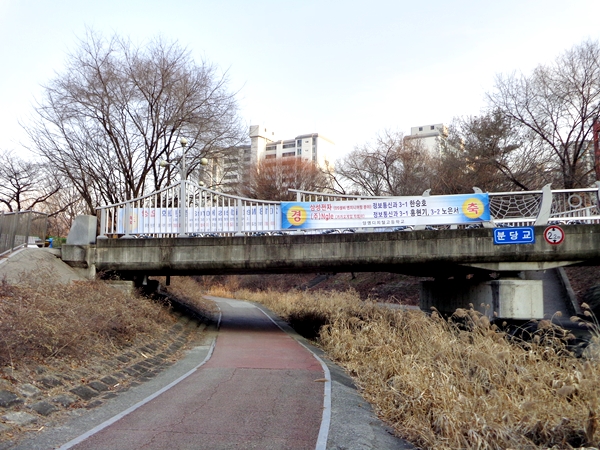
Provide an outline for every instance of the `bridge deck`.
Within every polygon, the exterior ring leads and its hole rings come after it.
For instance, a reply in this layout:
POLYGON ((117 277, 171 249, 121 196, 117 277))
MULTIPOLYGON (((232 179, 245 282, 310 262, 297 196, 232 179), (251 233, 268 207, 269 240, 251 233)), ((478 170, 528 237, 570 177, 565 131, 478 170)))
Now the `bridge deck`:
POLYGON ((426 276, 483 270, 489 271, 518 270, 537 270, 577 263, 596 265, 600 260, 600 225, 571 225, 563 227, 566 239, 558 245, 549 244, 544 238, 545 227, 535 227, 535 244, 494 245, 492 229, 445 230, 400 232, 266 236, 251 236, 208 238, 106 239, 98 239, 95 251, 96 270, 103 271, 136 272, 151 275, 187 275, 275 273, 358 272, 392 272, 426 276))

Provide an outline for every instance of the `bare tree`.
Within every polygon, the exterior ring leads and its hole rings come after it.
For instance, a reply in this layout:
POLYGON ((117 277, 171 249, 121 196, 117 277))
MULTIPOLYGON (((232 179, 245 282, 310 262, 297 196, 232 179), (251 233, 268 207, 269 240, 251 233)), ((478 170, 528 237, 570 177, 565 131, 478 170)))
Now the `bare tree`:
POLYGON ((290 201, 295 200, 295 194, 288 192, 288 189, 296 189, 308 191, 324 191, 327 187, 328 179, 325 173, 312 162, 297 157, 285 157, 287 158, 267 159, 262 160, 247 170, 242 187, 242 195, 252 198, 280 201, 290 201))
POLYGON ((28 210, 39 209, 52 197, 57 194, 61 186, 57 181, 45 168, 42 164, 21 159, 10 152, 1 152, 0 157, 2 161, 0 168, 0 202, 9 212, 28 210))
POLYGON ((67 236, 75 217, 88 213, 86 204, 72 184, 70 184, 69 180, 63 179, 60 190, 54 195, 46 200, 41 206, 40 211, 45 212, 49 215, 48 234, 54 236, 67 236))
POLYGON ((136 46, 129 40, 117 36, 107 39, 90 31, 75 53, 68 56, 66 69, 45 86, 43 97, 37 104, 35 122, 27 130, 35 145, 33 149, 72 183, 84 200, 90 213, 102 202, 113 203, 133 198, 167 185, 175 175, 176 171, 159 169, 157 164, 160 159, 175 159, 181 155, 175 147, 180 137, 186 137, 188 144, 187 153, 189 170, 193 170, 203 156, 209 158, 222 149, 238 143, 243 134, 234 93, 229 92, 226 74, 219 74, 216 68, 205 62, 196 65, 188 51, 177 44, 157 39, 144 46, 136 46))
POLYGON ((562 187, 572 188, 590 184, 592 169, 590 153, 593 123, 600 114, 600 47, 597 42, 586 41, 559 56, 552 65, 539 65, 530 76, 513 74, 507 76, 499 75, 496 80, 495 92, 488 94, 488 100, 493 107, 499 109, 509 119, 531 133, 537 140, 540 151, 551 151, 555 165, 549 169, 557 171, 562 187))
POLYGON ((474 185, 486 191, 498 191, 518 189, 523 190, 537 189, 552 181, 551 163, 551 154, 543 147, 530 130, 514 125, 514 121, 507 117, 500 110, 495 110, 481 116, 456 119, 450 127, 449 141, 453 151, 443 154, 438 163, 435 191, 441 193, 455 193, 468 192, 474 185))
POLYGON ((386 130, 377 136, 374 142, 356 148, 343 159, 336 167, 336 172, 341 179, 340 184, 349 183, 349 191, 365 195, 381 196, 388 195, 396 196, 421 194, 425 190, 431 187, 431 179, 433 175, 432 164, 433 159, 427 150, 423 149, 418 140, 406 141, 401 133, 386 130))

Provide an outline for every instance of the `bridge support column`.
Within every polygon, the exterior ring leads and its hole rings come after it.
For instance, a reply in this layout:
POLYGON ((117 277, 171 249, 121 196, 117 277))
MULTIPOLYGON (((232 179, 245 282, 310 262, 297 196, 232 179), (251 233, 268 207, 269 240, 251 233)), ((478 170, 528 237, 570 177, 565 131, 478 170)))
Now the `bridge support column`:
POLYGON ((425 281, 421 283, 421 310, 430 311, 432 306, 445 315, 450 315, 458 308, 472 308, 491 318, 532 319, 540 319, 544 317, 543 285, 541 280, 524 280, 516 278, 477 282, 472 282, 468 280, 425 281))

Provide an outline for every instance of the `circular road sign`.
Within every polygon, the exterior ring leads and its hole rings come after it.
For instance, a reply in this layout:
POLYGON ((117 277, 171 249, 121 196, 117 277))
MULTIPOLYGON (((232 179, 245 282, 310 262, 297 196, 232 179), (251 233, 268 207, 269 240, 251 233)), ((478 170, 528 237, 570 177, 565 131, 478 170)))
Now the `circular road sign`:
POLYGON ((550 244, 555 245, 562 243, 564 241, 565 235, 564 231, 558 226, 550 226, 545 229, 544 233, 544 237, 546 241, 550 244))

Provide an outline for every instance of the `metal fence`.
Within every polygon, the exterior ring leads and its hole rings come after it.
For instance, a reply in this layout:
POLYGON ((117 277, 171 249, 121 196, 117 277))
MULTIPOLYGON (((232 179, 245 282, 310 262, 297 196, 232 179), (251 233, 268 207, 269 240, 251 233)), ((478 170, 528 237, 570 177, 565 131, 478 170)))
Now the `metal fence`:
MULTIPOLYGON (((101 237, 144 237, 203 236, 270 233, 280 231, 280 202, 256 200, 229 195, 208 189, 187 181, 184 188, 178 184, 140 198, 99 208, 101 237), (185 217, 185 223, 181 223, 180 217, 185 217), (184 202, 179 202, 179 198, 185 198, 184 202)), ((476 226, 493 227, 507 227, 558 224, 600 223, 600 181, 590 188, 551 190, 550 184, 538 191, 488 192, 491 220, 477 225, 451 224, 446 225, 401 227, 415 230, 430 228, 434 229, 461 228, 476 226)), ((295 190, 289 190, 295 193, 298 202, 321 202, 366 200, 388 198, 382 197, 332 194, 295 190)), ((422 197, 430 197, 429 190, 423 193, 422 197)), ((381 231, 375 227, 363 231, 381 231)), ((482 192, 477 187, 474 192, 482 192)))
POLYGON ((47 229, 48 219, 48 214, 32 211, 20 211, 22 212, 0 213, 0 256, 30 245, 40 246, 44 246, 47 229))
POLYGON ((100 217, 100 237, 171 237, 184 235, 194 237, 210 236, 215 234, 224 235, 247 234, 278 230, 280 226, 280 202, 258 200, 228 195, 202 187, 187 180, 183 191, 179 183, 140 198, 98 208, 100 217), (181 203, 179 198, 185 198, 181 203))
MULTIPOLYGON (((552 190, 549 184, 541 190, 531 191, 496 192, 489 192, 490 210, 492 221, 483 225, 490 227, 530 226, 535 225, 558 224, 564 225, 585 223, 587 224, 600 223, 600 182, 596 182, 594 187, 587 188, 552 190)), ((329 194, 297 190, 289 190, 295 193, 299 202, 329 201, 349 201, 383 197, 374 197, 351 195, 329 194)), ((429 190, 424 192, 423 196, 430 196, 429 190)), ((478 188, 474 188, 474 192, 482 192, 478 188)))

